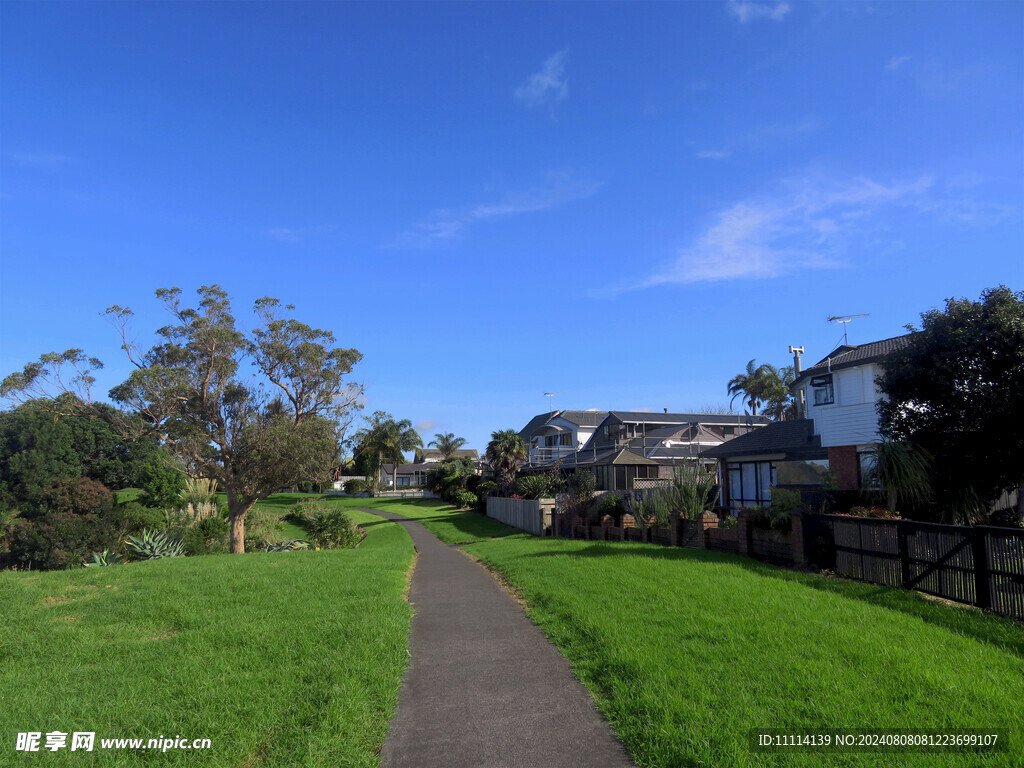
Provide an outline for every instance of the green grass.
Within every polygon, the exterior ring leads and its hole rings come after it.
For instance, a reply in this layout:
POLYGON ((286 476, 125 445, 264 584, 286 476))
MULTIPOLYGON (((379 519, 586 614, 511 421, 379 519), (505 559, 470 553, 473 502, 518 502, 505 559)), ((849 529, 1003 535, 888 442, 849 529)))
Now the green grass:
POLYGON ((342 498, 338 501, 346 506, 381 510, 405 516, 423 523, 434 535, 447 544, 458 545, 501 538, 532 538, 528 535, 477 512, 463 512, 438 500, 426 499, 419 500, 411 499, 342 498))
MULTIPOLYGON (((291 493, 277 493, 258 501, 255 507, 249 514, 255 518, 262 516, 279 520, 281 524, 280 539, 308 539, 308 533, 303 527, 284 519, 294 505, 303 499, 312 497, 321 498, 315 494, 291 493)), ((222 494, 218 494, 219 499, 223 504, 227 498, 222 494)))
MULTIPOLYGON (((502 537, 486 541, 485 528, 501 524, 422 502, 404 510, 451 544, 465 533, 482 539, 464 549, 500 572, 530 604, 530 616, 563 652, 640 766, 783 766, 852 765, 877 766, 1004 766, 1024 763, 1024 627, 1008 620, 926 600, 917 594, 781 569, 729 554, 641 545, 533 538, 501 526, 502 537), (969 728, 999 728, 1011 751, 991 754, 821 753, 778 755, 754 753, 747 742, 753 728, 777 728, 812 733, 848 728, 946 732, 969 728)), ((399 510, 389 502, 362 500, 382 509, 399 510)))
POLYGON ((368 531, 359 549, 172 559, 103 568, 41 573, 0 572, 0 605, 5 607, 0 629, 0 738, 4 765, 133 766, 149 765, 262 766, 375 766, 406 663, 411 610, 403 595, 414 547, 401 526, 355 511, 352 517, 368 531), (212 739, 212 750, 170 751, 157 758, 142 752, 106 750, 27 753, 13 751, 17 731, 95 731, 98 738, 176 736, 212 739))

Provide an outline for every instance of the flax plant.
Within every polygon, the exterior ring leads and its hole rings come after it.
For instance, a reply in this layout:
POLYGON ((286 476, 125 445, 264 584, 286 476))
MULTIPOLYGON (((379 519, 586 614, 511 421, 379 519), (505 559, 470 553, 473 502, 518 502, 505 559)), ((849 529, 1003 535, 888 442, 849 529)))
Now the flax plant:
POLYGON ((711 506, 711 493, 717 482, 716 476, 707 472, 696 462, 689 462, 677 468, 666 491, 667 501, 670 509, 678 511, 687 519, 696 519, 711 506))

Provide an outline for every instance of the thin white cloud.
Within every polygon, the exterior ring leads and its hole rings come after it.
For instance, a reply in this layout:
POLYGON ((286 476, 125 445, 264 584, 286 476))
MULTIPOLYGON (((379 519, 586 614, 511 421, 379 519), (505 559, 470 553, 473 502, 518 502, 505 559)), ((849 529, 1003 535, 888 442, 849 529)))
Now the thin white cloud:
POLYGON ((267 237, 282 243, 291 244, 301 243, 311 238, 330 232, 333 228, 332 226, 294 227, 269 227, 262 230, 262 234, 267 237))
POLYGON ((887 184, 861 177, 842 183, 808 179, 786 185, 788 190, 770 198, 757 198, 739 202, 719 212, 705 231, 670 264, 636 287, 648 287, 663 284, 748 279, 776 278, 801 269, 843 267, 840 256, 846 243, 875 227, 874 217, 889 206, 908 206, 924 212, 930 208, 927 193, 933 186, 933 178, 926 176, 911 181, 887 184))
POLYGON ((701 150, 696 153, 696 157, 700 159, 706 159, 721 160, 729 158, 732 153, 730 150, 701 150))
POLYGON ((747 23, 755 20, 766 19, 781 21, 793 8, 786 2, 763 2, 755 0, 729 0, 728 5, 729 12, 742 23, 747 23))
POLYGON ((901 56, 894 56, 889 59, 885 66, 885 70, 894 71, 901 67, 902 65, 911 60, 911 56, 907 55, 901 56))
POLYGON ((511 193, 494 202, 476 204, 453 210, 447 209, 435 211, 412 228, 400 234, 391 247, 418 248, 430 248, 450 242, 465 234, 473 224, 482 222, 552 209, 576 200, 587 198, 597 193, 602 185, 598 182, 578 179, 567 173, 551 173, 545 178, 544 182, 523 192, 511 193))
POLYGON ((430 419, 415 423, 414 426, 415 431, 421 435, 421 436, 435 429, 437 421, 430 419))
POLYGON ((562 100, 568 97, 568 83, 565 72, 568 50, 563 50, 555 53, 546 60, 540 70, 532 74, 514 92, 515 98, 528 107, 535 107, 543 104, 562 100))
POLYGON ((9 152, 9 156, 15 164, 22 167, 48 169, 52 170, 71 162, 72 158, 58 153, 50 152, 9 152))

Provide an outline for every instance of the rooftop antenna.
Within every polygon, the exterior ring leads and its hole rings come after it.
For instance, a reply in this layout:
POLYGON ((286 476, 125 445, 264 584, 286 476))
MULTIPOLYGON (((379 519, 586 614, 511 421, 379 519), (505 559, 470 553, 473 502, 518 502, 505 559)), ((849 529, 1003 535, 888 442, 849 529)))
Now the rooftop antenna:
POLYGON ((564 394, 561 392, 545 392, 544 395, 545 397, 549 398, 549 412, 553 413, 554 409, 550 407, 553 403, 552 398, 556 395, 564 394))
POLYGON ((868 316, 868 314, 855 314, 855 315, 827 317, 827 321, 832 322, 837 322, 843 324, 844 328, 844 345, 848 344, 847 327, 850 321, 855 318, 868 316))

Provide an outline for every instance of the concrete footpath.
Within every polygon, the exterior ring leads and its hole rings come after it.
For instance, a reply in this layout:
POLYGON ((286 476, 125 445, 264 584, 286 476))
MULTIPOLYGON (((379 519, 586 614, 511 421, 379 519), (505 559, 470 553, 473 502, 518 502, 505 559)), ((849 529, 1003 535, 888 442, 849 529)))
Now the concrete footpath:
POLYGON ((402 523, 410 533, 419 554, 409 596, 415 610, 410 637, 411 660, 403 681, 399 703, 382 750, 382 768, 628 768, 634 764, 594 705, 588 691, 574 677, 568 663, 485 569, 454 548, 442 543, 421 524, 390 513, 365 510, 402 523))

